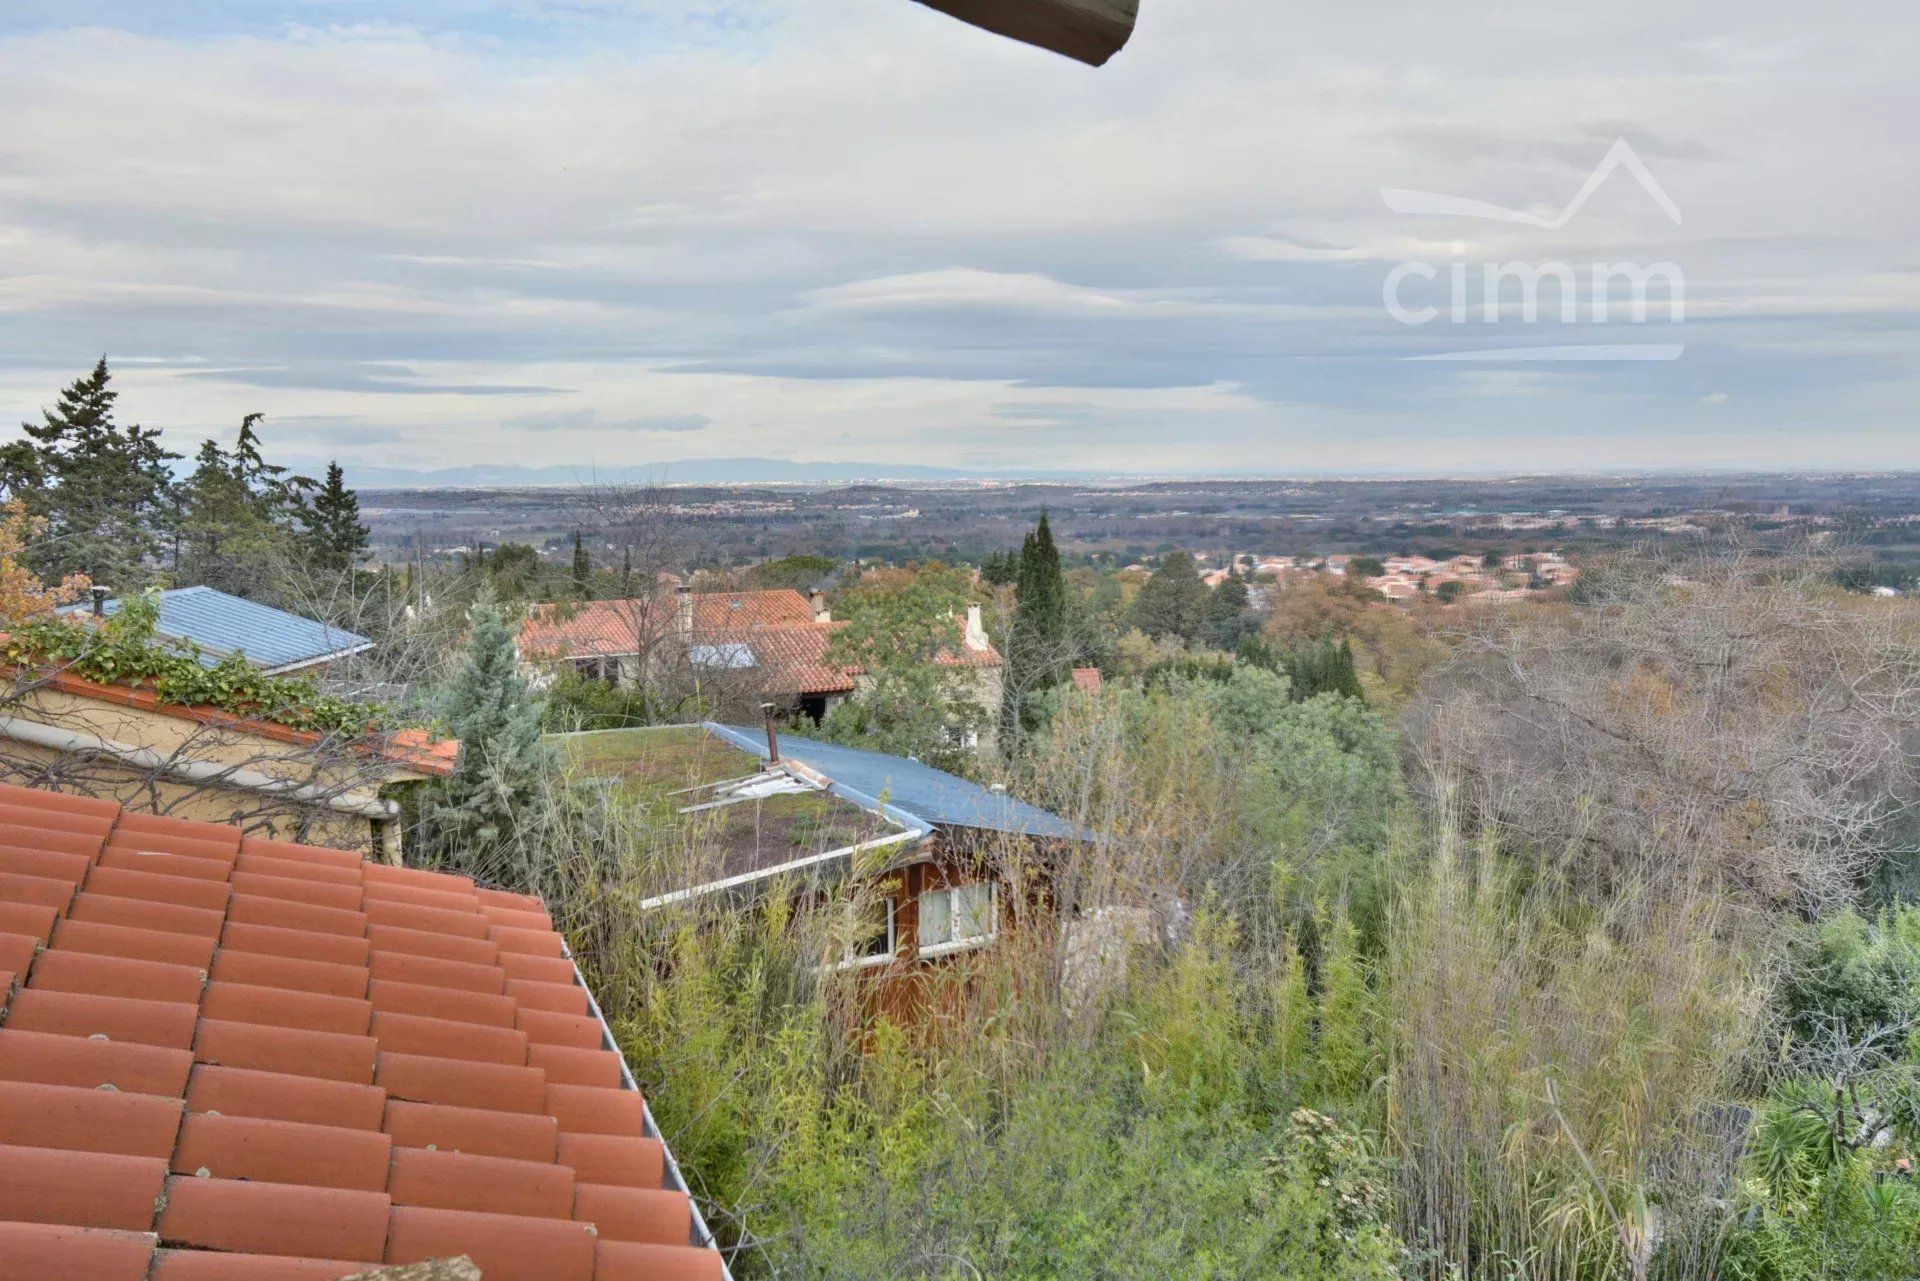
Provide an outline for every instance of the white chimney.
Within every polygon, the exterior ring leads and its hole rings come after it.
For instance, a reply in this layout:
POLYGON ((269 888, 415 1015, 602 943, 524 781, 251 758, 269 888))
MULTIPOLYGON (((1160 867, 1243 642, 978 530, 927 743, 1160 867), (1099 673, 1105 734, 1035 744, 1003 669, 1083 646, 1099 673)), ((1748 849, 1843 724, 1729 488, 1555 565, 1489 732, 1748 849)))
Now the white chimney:
POLYGON ((693 632, 694 612, 694 604, 691 590, 688 586, 683 585, 676 587, 677 610, 677 627, 681 638, 690 638, 693 632))
POLYGON ((988 648, 989 642, 983 627, 980 604, 969 604, 967 608, 964 644, 968 649, 981 650, 988 648))
POLYGON ((810 600, 814 623, 826 623, 831 621, 831 614, 827 604, 824 592, 818 589, 813 589, 810 593, 810 600))

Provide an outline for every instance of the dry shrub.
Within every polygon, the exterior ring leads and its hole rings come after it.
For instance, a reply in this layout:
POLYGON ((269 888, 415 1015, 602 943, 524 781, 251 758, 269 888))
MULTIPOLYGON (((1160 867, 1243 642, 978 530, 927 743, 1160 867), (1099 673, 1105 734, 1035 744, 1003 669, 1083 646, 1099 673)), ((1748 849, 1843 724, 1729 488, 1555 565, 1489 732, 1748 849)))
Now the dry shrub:
POLYGON ((1407 868, 1392 918, 1385 985, 1393 1029, 1387 1128, 1400 1161, 1399 1212, 1405 1238, 1432 1251, 1430 1274, 1499 1277, 1711 1276, 1724 1217, 1720 1208, 1745 1120, 1727 1109, 1770 993, 1765 940, 1749 938, 1755 920, 1709 890, 1674 895, 1655 885, 1619 883, 1608 901, 1569 894, 1567 877, 1518 866, 1485 837, 1468 844, 1442 819, 1429 858, 1407 868))
POLYGON ((1845 597, 1831 586, 1832 563, 1814 553, 1769 557, 1741 547, 1718 547, 1681 556, 1641 553, 1589 571, 1581 604, 1477 611, 1451 663, 1430 682, 1406 722, 1418 778, 1431 796, 1456 787, 1468 822, 1494 824, 1540 851, 1566 851, 1590 889, 1613 879, 1736 891, 1753 902, 1816 912, 1847 900, 1887 847, 1890 830, 1916 799, 1912 748, 1920 699, 1920 621, 1908 604, 1845 597))

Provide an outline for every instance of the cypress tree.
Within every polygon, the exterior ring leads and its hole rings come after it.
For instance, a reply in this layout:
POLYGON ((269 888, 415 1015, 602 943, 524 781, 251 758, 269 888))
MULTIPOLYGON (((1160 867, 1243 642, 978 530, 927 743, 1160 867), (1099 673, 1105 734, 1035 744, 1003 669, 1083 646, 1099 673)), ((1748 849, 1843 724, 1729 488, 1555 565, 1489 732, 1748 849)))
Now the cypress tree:
POLYGON ((1066 652, 1066 589, 1059 555, 1051 534, 1048 516, 1043 510, 1036 527, 1023 544, 1017 572, 1015 625, 1032 648, 1033 672, 1045 686, 1065 680, 1071 658, 1066 652))
POLYGON ((1006 661, 1002 713, 1002 747, 1012 749, 1021 730, 1032 727, 1035 696, 1064 682, 1069 676, 1072 658, 1067 633, 1067 606, 1065 582, 1047 514, 1043 511, 1035 529, 1026 536, 1015 565, 1016 606, 1013 622, 1006 640, 1006 661))
POLYGON ((576 593, 584 599, 590 596, 592 567, 590 557, 584 545, 581 532, 577 530, 573 534, 573 542, 571 568, 571 576, 576 593))

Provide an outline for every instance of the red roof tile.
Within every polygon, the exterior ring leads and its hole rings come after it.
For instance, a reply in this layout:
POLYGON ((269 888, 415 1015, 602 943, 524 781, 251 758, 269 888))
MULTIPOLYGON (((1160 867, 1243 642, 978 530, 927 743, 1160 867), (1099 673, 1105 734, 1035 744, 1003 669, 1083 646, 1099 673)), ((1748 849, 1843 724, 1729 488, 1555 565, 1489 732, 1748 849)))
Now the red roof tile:
POLYGON ((666 1155, 544 905, 529 896, 478 888, 467 878, 361 862, 353 853, 252 839, 217 825, 122 813, 106 803, 0 786, 0 1000, 13 993, 0 1018, 0 1275, 84 1276, 114 1281, 330 1281, 371 1265, 467 1253, 491 1281, 714 1281, 724 1274, 717 1251, 689 1246, 696 1221, 685 1193, 669 1189, 666 1155))
POLYGON ((42 1224, 0 1222, 0 1276, 27 1278, 86 1278, 90 1281, 146 1281, 154 1244, 151 1234, 42 1224))
POLYGON ((565 1133, 559 1137, 558 1160, 572 1167, 583 1182, 605 1185, 640 1187, 661 1186, 664 1172, 664 1149, 658 1139, 595 1134, 565 1133))
POLYGON ((172 1154, 172 1168, 175 1174, 296 1184, 364 1191, 385 1191, 392 1152, 390 1137, 378 1131, 211 1113, 188 1114, 172 1154))
POLYGON ((191 1054, 183 1050, 126 1042, 30 1031, 10 1026, 0 1030, 0 1079, 71 1086, 91 1090, 107 1087, 124 1092, 180 1097, 186 1087, 193 1063, 191 1054))
POLYGON ((220 936, 220 949, 362 967, 367 966, 370 948, 367 939, 273 926, 228 922, 220 936))
POLYGON ((595 1281, 720 1281, 722 1270, 718 1252, 707 1250, 699 1251, 653 1244, 602 1240, 597 1243, 595 1281))
POLYGON ((556 1161, 559 1148, 558 1123, 550 1115, 515 1113, 447 1105, 428 1104, 394 1099, 386 1105, 385 1127, 397 1145, 537 1161, 556 1161))
POLYGON ((0 1145, 0 1222, 22 1222, 119 1229, 140 1232, 150 1231, 162 1196, 167 1163, 161 1159, 22 1146, 0 1145))
POLYGON ((190 1111, 381 1131, 388 1100, 383 1090, 369 1085, 332 1080, 322 1077, 202 1064, 194 1067, 185 1097, 190 1111))
POLYGON ((355 1084, 372 1084, 377 1046, 371 1037, 210 1019, 200 1020, 193 1047, 196 1062, 295 1075, 312 1076, 355 1084))
POLYGON ((487 1281, 593 1281, 595 1262, 595 1233, 590 1224, 552 1219, 416 1207, 394 1207, 387 1249, 387 1263, 401 1264, 463 1254, 471 1258, 487 1281))
POLYGON ((170 1245, 239 1252, 302 1257, 333 1257, 380 1262, 385 1249, 390 1201, 385 1192, 366 1192, 318 1186, 309 1183, 289 1184, 175 1175, 167 1180, 165 1205, 155 1228, 162 1242, 170 1245))
POLYGON ((534 1161, 406 1147, 395 1153, 389 1192, 395 1204, 561 1219, 574 1218, 576 1179, 574 1170, 549 1161, 534 1161))
POLYGON ((0 971, 9 974, 8 992, 17 976, 28 972, 39 950, 40 940, 30 935, 0 933, 0 971))
POLYGON ((664 1190, 588 1184, 578 1185, 574 1208, 574 1218, 594 1223, 602 1239, 677 1245, 687 1240, 691 1229, 689 1204, 686 1198, 664 1190))
POLYGON ((582 1085, 618 1090, 623 1085, 622 1060, 614 1051, 536 1044, 528 1046, 528 1064, 544 1069, 550 1084, 582 1085))
POLYGON ((54 922, 60 917, 55 909, 45 905, 0 900, 0 932, 26 935, 45 942, 54 927, 54 922))
POLYGON ((50 941, 54 948, 67 951, 187 966, 203 971, 212 964, 216 941, 182 934, 74 920, 61 919, 54 928, 50 941))
MULTIPOLYGON (((61 880, 70 885, 77 885, 89 868, 89 856, 44 848, 34 849, 7 844, 0 846, 0 871, 21 875, 61 880)), ((29 834, 22 831, 5 833, 9 838, 28 839, 29 834)))
POLYGON ((93 954, 56 946, 46 951, 34 966, 30 986, 36 990, 72 992, 191 1004, 199 1002, 206 975, 203 970, 192 966, 93 954))
POLYGON ((153 1268, 148 1281, 335 1281, 365 1272, 369 1265, 365 1262, 332 1261, 191 1250, 160 1249, 154 1253, 153 1268))
POLYGON ((182 1120, 183 1104, 181 1098, 15 1081, 0 1081, 0 1143, 30 1147, 165 1158, 173 1151, 182 1120))
POLYGON ((34 989, 18 992, 9 1008, 6 1028, 139 1043, 181 1049, 191 1047, 199 1011, 194 1004, 34 989))

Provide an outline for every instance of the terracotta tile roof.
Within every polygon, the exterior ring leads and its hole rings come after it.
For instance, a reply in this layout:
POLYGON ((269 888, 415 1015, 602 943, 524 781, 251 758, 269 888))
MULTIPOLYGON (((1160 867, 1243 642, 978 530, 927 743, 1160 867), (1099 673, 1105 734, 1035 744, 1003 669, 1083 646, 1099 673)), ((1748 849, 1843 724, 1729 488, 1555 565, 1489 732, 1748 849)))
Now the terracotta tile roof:
POLYGON ((1099 693, 1103 685, 1103 674, 1099 667, 1075 667, 1071 674, 1073 684, 1077 689, 1089 693, 1099 693))
MULTIPOLYGON (((656 597, 536 606, 521 629, 520 645, 527 654, 579 657, 635 654, 643 648, 642 639, 653 640, 676 627, 678 606, 677 593, 663 592, 656 597)), ((808 598, 789 588, 780 590, 692 594, 693 629, 703 642, 711 634, 769 627, 814 624, 814 610, 808 598)))
MULTIPOLYGON (((809 695, 853 692, 861 667, 830 663, 826 656, 833 633, 844 623, 816 621, 812 604, 796 590, 694 594, 690 653, 707 656, 707 665, 749 673, 768 694, 809 695)), ((534 657, 600 657, 635 654, 643 647, 641 639, 659 640, 673 630, 676 600, 664 594, 653 599, 537 606, 522 628, 520 643, 523 652, 534 657)), ((934 662, 947 667, 990 668, 1004 664, 998 650, 983 640, 939 653, 934 662)))
POLYGON ((803 695, 853 692, 861 668, 853 665, 837 665, 829 662, 827 656, 833 633, 844 624, 807 622, 802 624, 776 625, 714 633, 701 639, 710 645, 745 645, 754 658, 750 668, 768 691, 803 695))
POLYGON ((479 887, 462 877, 364 862, 354 853, 245 837, 236 828, 122 812, 114 803, 0 785, 0 1277, 83 1277, 114 1281, 326 1281, 382 1264, 470 1254, 489 1281, 715 1281, 725 1274, 718 1251, 689 1244, 701 1230, 638 1093, 540 900, 479 887))

